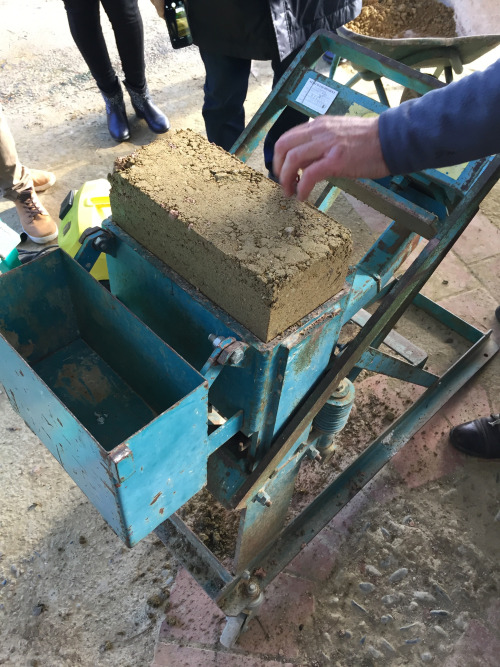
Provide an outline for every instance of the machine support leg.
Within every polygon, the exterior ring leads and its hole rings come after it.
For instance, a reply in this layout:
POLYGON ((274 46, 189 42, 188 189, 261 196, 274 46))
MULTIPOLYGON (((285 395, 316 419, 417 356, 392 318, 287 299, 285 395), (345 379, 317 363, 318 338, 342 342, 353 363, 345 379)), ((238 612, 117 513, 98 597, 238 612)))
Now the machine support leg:
MULTIPOLYGON (((382 468, 399 449, 498 351, 499 347, 491 337, 491 330, 474 345, 416 401, 414 405, 402 415, 383 433, 345 470, 286 527, 277 539, 252 561, 248 566, 250 573, 258 568, 262 573, 261 588, 265 588, 286 566, 300 551, 304 543, 310 542, 328 523, 382 468)), ((224 610, 226 605, 232 606, 234 582, 226 587, 219 597, 218 604, 224 610)))

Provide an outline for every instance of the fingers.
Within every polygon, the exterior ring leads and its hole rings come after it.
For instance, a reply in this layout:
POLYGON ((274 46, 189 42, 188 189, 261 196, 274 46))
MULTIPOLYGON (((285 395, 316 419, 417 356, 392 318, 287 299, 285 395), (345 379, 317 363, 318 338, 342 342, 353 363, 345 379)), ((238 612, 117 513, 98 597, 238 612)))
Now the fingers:
POLYGON ((274 174, 278 177, 280 177, 282 167, 288 152, 294 148, 307 142, 311 137, 309 126, 310 125, 307 121, 306 123, 299 125, 283 134, 276 143, 274 148, 273 169, 274 174))
POLYGON ((164 19, 164 0, 151 0, 151 1, 155 8, 160 18, 164 19))
POLYGON ((369 118, 328 116, 321 116, 309 123, 297 127, 282 136, 276 145, 274 172, 279 178, 285 194, 290 197, 296 192, 298 199, 303 200, 307 198, 317 182, 330 178, 340 177, 353 179, 360 178, 378 178, 390 174, 382 152, 378 128, 378 117, 369 118), (296 183, 299 169, 303 172, 298 187, 296 183))
POLYGON ((279 174, 280 182, 286 195, 291 197, 295 192, 298 172, 305 169, 315 161, 320 160, 324 157, 325 147, 323 142, 316 140, 298 146, 288 151, 279 174))
POLYGON ((335 170, 335 165, 336 159, 335 152, 328 154, 321 159, 314 162, 304 169, 299 182, 296 188, 296 196, 299 201, 304 201, 308 198, 316 184, 331 177, 335 170))

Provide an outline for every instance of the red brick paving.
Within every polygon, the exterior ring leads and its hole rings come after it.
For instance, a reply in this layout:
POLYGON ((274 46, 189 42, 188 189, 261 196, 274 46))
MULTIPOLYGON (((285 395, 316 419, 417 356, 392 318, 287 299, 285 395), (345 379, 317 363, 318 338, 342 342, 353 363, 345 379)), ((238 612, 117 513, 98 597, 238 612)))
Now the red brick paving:
POLYGON ((282 573, 267 587, 265 600, 260 611, 259 617, 260 623, 255 622, 250 624, 248 631, 241 636, 238 642, 238 647, 248 651, 282 655, 286 659, 299 657, 299 647, 298 640, 302 627, 311 620, 315 607, 313 587, 308 580, 282 573))
POLYGON ((465 263, 469 265, 480 260, 500 254, 500 230, 490 222, 484 213, 479 212, 472 221, 454 245, 453 250, 465 263))
POLYGON ((476 621, 471 621, 466 631, 459 640, 453 654, 448 657, 443 663, 443 667, 497 667, 500 663, 500 639, 491 632, 484 626, 476 621))
POLYGON ((445 258, 423 288, 422 293, 436 301, 440 300, 458 293, 472 290, 481 286, 480 282, 470 271, 460 258, 455 253, 450 252, 445 258))
POLYGON ((181 569, 178 573, 170 599, 170 608, 167 614, 167 620, 161 625, 160 634, 160 640, 175 640, 213 645, 217 644, 222 630, 225 624, 225 615, 202 589, 185 569, 181 569))
POLYGON ((448 436, 450 428, 449 422, 442 415, 438 413, 393 457, 392 464, 410 488, 414 488, 453 472, 458 467, 463 465, 463 456, 450 446, 448 436))

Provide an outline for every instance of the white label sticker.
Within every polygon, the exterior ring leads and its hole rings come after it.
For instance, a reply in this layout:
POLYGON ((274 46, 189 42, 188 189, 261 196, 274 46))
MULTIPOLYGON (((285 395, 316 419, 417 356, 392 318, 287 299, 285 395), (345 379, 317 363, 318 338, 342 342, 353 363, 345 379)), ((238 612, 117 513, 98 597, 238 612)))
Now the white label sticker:
POLYGON ((299 103, 318 113, 323 114, 327 111, 338 94, 339 93, 328 86, 310 78, 307 81, 296 100, 299 103))

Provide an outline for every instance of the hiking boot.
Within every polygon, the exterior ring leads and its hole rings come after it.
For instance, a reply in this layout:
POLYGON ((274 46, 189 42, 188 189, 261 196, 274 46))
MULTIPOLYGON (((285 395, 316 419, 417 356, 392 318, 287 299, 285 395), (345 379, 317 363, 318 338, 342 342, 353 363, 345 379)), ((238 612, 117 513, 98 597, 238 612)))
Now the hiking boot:
POLYGON ((122 90, 117 79, 116 86, 116 90, 111 95, 101 90, 101 94, 105 102, 107 118, 107 124, 110 135, 115 141, 120 142, 127 141, 130 137, 130 130, 128 122, 122 90))
POLYGON ((51 172, 41 170, 33 169, 29 169, 30 175, 32 179, 33 183, 34 190, 37 192, 42 192, 46 190, 53 185, 56 181, 56 176, 51 172))
POLYGON ((129 93, 133 107, 138 117, 145 120, 150 130, 158 134, 168 131, 170 124, 168 119, 154 103, 152 102, 148 88, 146 83, 142 88, 133 87, 124 80, 124 85, 129 93))
POLYGON ((41 203, 32 187, 19 193, 15 202, 20 221, 24 231, 30 239, 32 241, 39 244, 45 244, 57 238, 58 234, 58 228, 56 223, 48 213, 41 203))
POLYGON ((460 425, 453 428, 450 433, 450 440, 453 446, 460 451, 468 455, 488 459, 500 459, 500 415, 496 414, 489 417, 483 417, 460 425))

